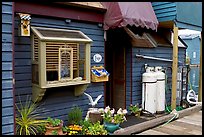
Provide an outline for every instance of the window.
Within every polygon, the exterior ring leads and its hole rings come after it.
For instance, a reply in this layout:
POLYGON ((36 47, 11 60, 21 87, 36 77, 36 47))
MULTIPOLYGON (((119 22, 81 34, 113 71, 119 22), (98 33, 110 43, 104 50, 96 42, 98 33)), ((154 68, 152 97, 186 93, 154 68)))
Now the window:
POLYGON ((193 52, 193 57, 195 60, 196 56, 196 52, 193 52))
POLYGON ((55 29, 51 28, 31 27, 32 33, 31 38, 32 36, 32 80, 33 84, 38 85, 39 88, 47 88, 65 86, 85 84, 90 83, 90 45, 92 40, 80 31, 75 30, 55 29))

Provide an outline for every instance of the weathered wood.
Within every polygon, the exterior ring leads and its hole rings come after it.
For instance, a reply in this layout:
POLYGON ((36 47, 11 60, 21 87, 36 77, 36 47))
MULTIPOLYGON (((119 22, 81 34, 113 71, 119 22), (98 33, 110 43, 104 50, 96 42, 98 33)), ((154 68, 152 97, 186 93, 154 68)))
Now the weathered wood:
POLYGON ((193 135, 193 134, 182 131, 177 130, 169 128, 165 126, 166 127, 154 128, 154 130, 158 131, 169 134, 174 135, 193 135))
MULTIPOLYGON (((151 129, 145 131, 137 134, 135 135, 161 135, 165 134, 174 135, 202 135, 202 123, 199 123, 199 125, 198 125, 189 119, 189 117, 193 117, 193 118, 199 115, 201 116, 202 114, 202 110, 200 114, 200 112, 197 112, 188 116, 183 117, 185 118, 178 119, 165 125, 161 126, 151 129)), ((199 118, 201 119, 197 119, 201 122, 202 120, 202 118, 199 118)))
POLYGON ((138 134, 136 135, 169 135, 169 134, 162 132, 151 129, 149 130, 148 130, 138 134))
POLYGON ((113 133, 116 135, 126 135, 143 131, 156 126, 168 121, 170 119, 173 117, 173 114, 170 114, 165 116, 157 118, 156 118, 152 120, 149 120, 149 121, 138 124, 122 129, 118 130, 113 133))
MULTIPOLYGON (((170 120, 173 116, 173 114, 168 114, 170 115, 161 116, 163 117, 156 118, 152 120, 149 120, 149 121, 138 124, 125 128, 118 130, 114 132, 114 135, 129 135, 133 133, 136 133, 141 132, 145 130, 149 129, 166 122, 170 120)), ((190 108, 189 108, 179 111, 178 110, 179 116, 179 118, 183 118, 183 117, 194 113, 197 112, 202 109, 202 106, 194 106, 190 108)))
POLYGON ((179 121, 173 121, 172 124, 182 127, 186 128, 188 130, 194 129, 197 130, 201 130, 202 132, 202 127, 197 125, 191 124, 190 123, 186 124, 185 122, 179 121))

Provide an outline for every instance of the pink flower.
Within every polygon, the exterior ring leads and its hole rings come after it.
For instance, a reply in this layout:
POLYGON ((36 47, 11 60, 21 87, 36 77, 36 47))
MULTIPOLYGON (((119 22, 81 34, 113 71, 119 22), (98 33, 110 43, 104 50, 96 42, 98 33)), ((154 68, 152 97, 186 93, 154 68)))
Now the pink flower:
POLYGON ((115 122, 113 118, 111 122, 114 123, 115 122))
POLYGON ((127 114, 127 110, 125 108, 123 111, 123 114, 127 114))

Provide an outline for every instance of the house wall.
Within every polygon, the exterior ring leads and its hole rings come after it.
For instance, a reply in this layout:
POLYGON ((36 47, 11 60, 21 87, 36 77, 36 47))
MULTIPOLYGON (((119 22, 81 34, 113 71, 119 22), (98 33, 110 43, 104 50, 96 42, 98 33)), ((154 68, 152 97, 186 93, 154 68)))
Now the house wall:
MULTIPOLYGON (((97 23, 81 22, 71 20, 71 23, 67 24, 64 19, 58 18, 51 18, 35 15, 31 15, 31 26, 48 27, 52 28, 71 29, 76 29, 81 31, 93 40, 91 47, 91 67, 95 65, 97 66, 104 65, 104 43, 103 28, 99 27, 97 23), (100 63, 95 63, 93 60, 93 55, 97 53, 101 54, 103 58, 100 63)), ((47 90, 43 99, 40 103, 40 108, 39 106, 38 113, 39 113, 46 118, 49 116, 54 118, 58 118, 63 119, 66 125, 68 117, 67 116, 70 109, 75 105, 79 106, 83 111, 83 116, 85 117, 87 111, 90 106, 88 105, 89 101, 86 95, 75 97, 72 87, 63 87, 61 88, 52 88, 47 90)), ((32 77, 31 60, 31 44, 30 37, 21 37, 17 36, 17 29, 19 21, 17 17, 15 19, 15 65, 16 89, 15 87, 16 93, 16 103, 19 103, 19 100, 25 101, 27 97, 32 95, 32 91, 31 87, 32 81, 31 82, 32 77)), ((90 83, 86 91, 85 92, 91 95, 94 99, 100 94, 104 94, 104 83, 102 82, 100 83, 90 83)), ((104 95, 99 101, 97 107, 104 107, 104 95)))
POLYGON ((189 58, 190 56, 190 64, 192 64, 196 65, 200 64, 200 38, 198 37, 191 39, 183 39, 184 41, 188 46, 187 50, 186 51, 189 58))
POLYGON ((152 2, 152 6, 159 22, 170 21, 175 20, 176 18, 177 11, 176 6, 176 2, 152 2))
POLYGON ((13 67, 12 60, 13 56, 12 54, 13 50, 12 45, 12 19, 13 11, 12 13, 13 3, 11 2, 2 2, 2 134, 5 135, 13 135, 14 133, 14 117, 13 94, 13 67))
MULTIPOLYGON (((177 11, 177 15, 176 18, 177 22, 185 23, 186 24, 190 27, 192 26, 193 27, 202 27, 202 2, 176 2, 177 11)), ((200 28, 201 30, 200 31, 203 29, 201 28, 200 28)))
MULTIPOLYGON (((137 54, 155 57, 168 59, 172 59, 172 52, 173 52, 172 48, 162 47, 157 47, 155 48, 132 48, 132 105, 133 104, 139 103, 140 105, 142 102, 142 75, 145 71, 144 68, 144 64, 146 64, 150 66, 162 66, 163 68, 172 67, 172 62, 161 61, 155 60, 137 58, 136 55, 137 54)), ((170 103, 171 101, 171 87, 172 73, 170 68, 168 68, 167 71, 167 80, 168 86, 167 84, 166 99, 167 103, 170 103)), ((185 61, 185 48, 179 48, 178 55, 178 60, 184 63, 185 61)), ((127 72, 127 75, 129 75, 129 72, 127 72)), ((129 88, 131 87, 127 87, 127 89, 129 88)), ((130 53, 131 55, 131 52, 129 52, 130 53)))

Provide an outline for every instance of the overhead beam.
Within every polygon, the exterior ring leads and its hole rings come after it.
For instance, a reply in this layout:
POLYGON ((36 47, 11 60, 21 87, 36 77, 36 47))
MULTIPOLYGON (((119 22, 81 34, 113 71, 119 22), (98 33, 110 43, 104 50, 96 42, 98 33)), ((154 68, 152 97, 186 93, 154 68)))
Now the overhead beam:
POLYGON ((173 32, 173 56, 172 71, 172 89, 171 104, 171 108, 172 110, 176 108, 176 100, 177 84, 177 78, 178 62, 178 26, 177 28, 175 24, 174 23, 173 32))
POLYGON ((201 102, 202 102, 202 30, 201 32, 201 36, 200 49, 200 62, 199 75, 199 86, 198 97, 198 101, 201 102))

